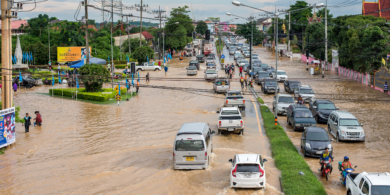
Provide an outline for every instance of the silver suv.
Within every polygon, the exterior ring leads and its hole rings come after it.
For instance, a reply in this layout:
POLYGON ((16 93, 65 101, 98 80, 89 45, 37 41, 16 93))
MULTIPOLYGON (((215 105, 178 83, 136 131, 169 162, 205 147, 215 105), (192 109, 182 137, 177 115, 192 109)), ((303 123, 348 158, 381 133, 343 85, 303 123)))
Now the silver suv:
POLYGON ((315 100, 315 93, 310 86, 306 85, 301 85, 303 86, 300 86, 294 90, 294 97, 297 99, 299 96, 300 95, 305 103, 308 102, 314 102, 315 100))
POLYGON ((357 141, 365 141, 365 134, 363 128, 362 129, 363 124, 360 124, 354 115, 346 111, 333 111, 330 115, 327 123, 328 125, 328 130, 337 140, 338 141, 342 140, 357 141))
POLYGON ((287 115, 287 109, 290 105, 295 103, 293 97, 291 95, 283 94, 279 94, 278 97, 274 96, 273 101, 273 110, 275 110, 276 102, 277 104, 277 108, 278 112, 277 113, 281 115, 287 115))

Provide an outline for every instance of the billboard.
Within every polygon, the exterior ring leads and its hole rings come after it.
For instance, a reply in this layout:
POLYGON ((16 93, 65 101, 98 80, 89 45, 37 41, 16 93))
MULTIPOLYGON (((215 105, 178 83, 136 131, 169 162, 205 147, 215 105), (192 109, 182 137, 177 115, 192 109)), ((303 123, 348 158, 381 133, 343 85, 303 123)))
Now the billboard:
MULTIPOLYGON (((60 62, 68 62, 77 61, 82 59, 86 59, 86 47, 57 47, 57 61, 60 62)), ((91 47, 89 47, 89 50, 91 54, 91 47)))
POLYGON ((381 67, 379 70, 374 73, 374 83, 375 87, 383 90, 385 82, 390 83, 390 74, 389 70, 385 67, 381 67))
POLYGON ((4 147, 11 144, 15 142, 15 109, 14 107, 12 108, 5 109, 0 111, 0 148, 4 147))

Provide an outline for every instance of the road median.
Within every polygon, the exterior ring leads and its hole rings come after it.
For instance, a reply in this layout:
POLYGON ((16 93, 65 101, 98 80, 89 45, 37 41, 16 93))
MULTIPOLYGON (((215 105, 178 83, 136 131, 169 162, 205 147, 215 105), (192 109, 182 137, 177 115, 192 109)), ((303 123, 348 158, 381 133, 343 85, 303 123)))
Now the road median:
POLYGON ((263 105, 264 101, 260 98, 257 99, 260 104, 260 109, 267 137, 268 137, 271 145, 272 153, 273 159, 274 157, 276 167, 281 171, 281 185, 284 193, 288 195, 296 195, 300 194, 305 195, 313 194, 318 195, 325 195, 327 194, 322 184, 318 179, 313 173, 308 165, 303 158, 299 153, 287 135, 283 128, 279 124, 275 127, 274 120, 274 115, 269 108, 265 105, 263 105))

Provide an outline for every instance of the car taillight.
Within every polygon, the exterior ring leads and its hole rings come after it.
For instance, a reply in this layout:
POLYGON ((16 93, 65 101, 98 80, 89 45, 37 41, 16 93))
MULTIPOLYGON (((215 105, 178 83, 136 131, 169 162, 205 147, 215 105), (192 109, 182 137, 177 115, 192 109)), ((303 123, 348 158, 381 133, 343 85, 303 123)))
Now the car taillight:
POLYGON ((219 127, 221 127, 221 121, 219 121, 219 127))
POLYGON ((264 170, 261 169, 260 165, 257 166, 259 166, 260 176, 258 177, 263 177, 264 175, 264 170))
POLYGON ((173 151, 173 161, 175 161, 175 153, 173 151))
POLYGON ((237 169, 237 164, 236 166, 232 172, 232 176, 235 177, 236 177, 237 169))
POLYGON ((205 160, 207 160, 207 150, 205 153, 205 160))
POLYGON ((243 122, 242 119, 240 123, 241 125, 242 126, 243 126, 243 122))
POLYGON ((228 104, 228 100, 226 100, 226 104, 228 104))
POLYGON ((245 100, 243 100, 244 105, 245 104, 245 100))

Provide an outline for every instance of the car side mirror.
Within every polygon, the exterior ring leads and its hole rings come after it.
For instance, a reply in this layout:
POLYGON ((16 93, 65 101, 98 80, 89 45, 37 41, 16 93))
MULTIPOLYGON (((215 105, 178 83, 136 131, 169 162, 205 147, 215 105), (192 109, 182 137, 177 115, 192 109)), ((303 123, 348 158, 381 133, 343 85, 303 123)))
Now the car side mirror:
POLYGON ((263 159, 263 163, 269 161, 267 159, 263 159))
POLYGON ((338 124, 339 123, 335 123, 333 124, 337 126, 338 124))
POLYGON ((359 124, 361 125, 362 128, 363 126, 363 124, 359 124))
POLYGON ((216 110, 216 113, 220 113, 219 109, 217 112, 216 110))
POLYGON ((211 134, 215 134, 215 131, 212 131, 211 134))
POLYGON ((339 107, 336 107, 336 110, 339 110, 339 107))
POLYGON ((228 159, 230 160, 228 161, 232 163, 232 159, 228 159))

